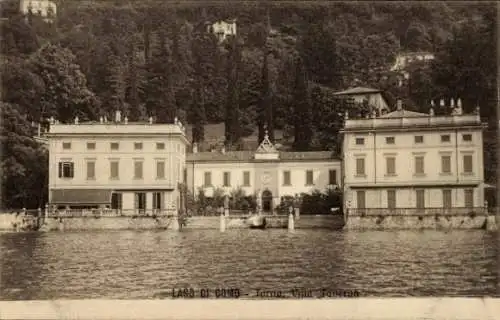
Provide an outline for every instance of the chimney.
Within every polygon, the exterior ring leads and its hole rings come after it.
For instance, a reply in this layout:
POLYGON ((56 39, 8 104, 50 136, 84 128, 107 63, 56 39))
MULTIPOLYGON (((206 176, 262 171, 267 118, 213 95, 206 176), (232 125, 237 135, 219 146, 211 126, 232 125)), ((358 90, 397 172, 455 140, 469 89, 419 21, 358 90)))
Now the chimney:
POLYGON ((194 154, 198 152, 198 145, 195 141, 193 144, 193 148, 192 151, 194 154))
POLYGON ((397 110, 400 111, 403 109, 402 106, 402 101, 403 100, 399 99, 397 101, 397 110))
POLYGON ((74 119, 74 124, 78 124, 79 123, 79 119, 77 115, 74 119))
POLYGON ((124 123, 127 124, 128 124, 128 118, 126 115, 124 118, 124 123))
POLYGON ((120 110, 116 110, 115 115, 115 122, 117 122, 117 123, 121 122, 121 112, 120 110))
POLYGON ((153 117, 150 116, 149 119, 149 124, 152 124, 153 122, 153 117))
POLYGON ((101 124, 105 121, 104 120, 103 116, 100 116, 99 121, 101 124))

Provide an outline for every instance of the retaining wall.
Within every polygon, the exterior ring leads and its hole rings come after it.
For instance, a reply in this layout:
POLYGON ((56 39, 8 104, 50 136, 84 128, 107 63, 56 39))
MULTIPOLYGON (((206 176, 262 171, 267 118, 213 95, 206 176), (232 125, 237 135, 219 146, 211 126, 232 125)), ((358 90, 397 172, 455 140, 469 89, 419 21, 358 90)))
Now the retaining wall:
POLYGON ((169 217, 127 217, 123 216, 109 217, 102 216, 104 217, 69 217, 55 218, 51 217, 46 219, 41 227, 41 231, 64 230, 118 230, 135 229, 139 230, 144 229, 168 229, 173 219, 169 217))
POLYGON ((37 222, 38 224, 37 218, 31 215, 18 214, 14 213, 0 213, 0 230, 11 231, 26 231, 33 230, 37 229, 37 222))
POLYGON ((492 230, 492 225, 494 224, 495 220, 493 216, 488 217, 483 215, 481 216, 450 216, 445 216, 364 216, 366 217, 354 216, 348 217, 345 227, 347 229, 373 229, 377 230, 394 229, 488 229, 492 230))

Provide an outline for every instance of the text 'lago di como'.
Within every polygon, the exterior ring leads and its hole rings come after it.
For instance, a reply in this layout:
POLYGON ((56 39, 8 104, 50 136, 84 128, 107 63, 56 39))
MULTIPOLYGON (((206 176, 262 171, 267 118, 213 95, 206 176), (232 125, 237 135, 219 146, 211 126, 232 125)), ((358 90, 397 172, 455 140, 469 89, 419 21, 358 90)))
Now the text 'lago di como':
POLYGON ((179 299, 198 299, 211 298, 220 299, 218 298, 227 299, 250 298, 271 299, 290 298, 294 299, 315 298, 356 298, 361 296, 360 290, 351 290, 322 288, 312 289, 296 288, 284 290, 276 289, 259 289, 243 290, 236 288, 172 288, 170 292, 167 293, 167 297, 179 299))

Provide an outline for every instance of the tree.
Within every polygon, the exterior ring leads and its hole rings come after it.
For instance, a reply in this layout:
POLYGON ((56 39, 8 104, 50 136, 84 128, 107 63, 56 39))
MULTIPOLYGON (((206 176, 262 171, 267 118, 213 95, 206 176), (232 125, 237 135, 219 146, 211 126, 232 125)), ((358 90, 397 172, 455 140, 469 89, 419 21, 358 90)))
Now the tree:
POLYGON ((90 119, 95 117, 98 105, 98 101, 93 93, 87 88, 85 75, 81 71, 79 66, 75 62, 75 57, 70 50, 62 48, 57 45, 48 44, 36 52, 29 60, 29 68, 42 79, 45 85, 45 91, 40 97, 40 103, 42 107, 48 114, 56 117, 60 120, 64 122, 72 120, 77 115, 82 119, 90 119))
POLYGON ((265 132, 266 130, 268 132, 270 140, 274 143, 274 126, 273 111, 271 103, 271 93, 269 76, 268 63, 268 53, 266 49, 264 49, 264 57, 262 67, 261 94, 259 102, 258 115, 258 140, 260 144, 264 138, 265 132))
POLYGON ((48 155, 47 151, 36 142, 32 137, 33 131, 25 116, 19 112, 19 106, 10 103, 0 102, 2 111, 3 120, 1 123, 1 169, 3 174, 2 185, 2 202, 1 204, 3 208, 32 208, 43 207, 47 200, 47 191, 48 177, 47 173, 48 155))
POLYGON ((148 83, 146 91, 147 100, 146 101, 146 108, 150 114, 155 114, 158 122, 165 123, 172 123, 177 114, 177 106, 175 98, 175 92, 173 87, 172 70, 173 70, 171 52, 167 41, 165 29, 159 31, 159 41, 157 49, 153 53, 150 62, 147 66, 148 79, 148 83))
POLYGON ((307 79, 302 60, 299 56, 296 60, 295 82, 293 95, 294 117, 294 141, 293 146, 296 151, 306 151, 310 149, 311 145, 313 131, 312 116, 307 79))
POLYGON ((240 79, 239 75, 241 66, 241 50, 239 45, 237 39, 230 39, 227 67, 227 81, 228 85, 226 103, 225 132, 226 144, 229 146, 236 145, 241 137, 241 132, 239 124, 240 112, 239 103, 240 105, 240 79))

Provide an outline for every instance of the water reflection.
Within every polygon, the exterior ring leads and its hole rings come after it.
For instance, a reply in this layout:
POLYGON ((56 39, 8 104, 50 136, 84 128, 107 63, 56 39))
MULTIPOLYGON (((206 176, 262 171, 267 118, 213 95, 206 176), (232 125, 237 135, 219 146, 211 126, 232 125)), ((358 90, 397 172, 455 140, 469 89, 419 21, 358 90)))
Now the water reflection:
POLYGON ((290 233, 285 230, 229 230, 223 233, 213 230, 185 231, 181 232, 147 231, 25 233, 0 234, 1 270, 0 299, 111 298, 162 298, 174 288, 192 287, 197 288, 239 288, 243 291, 252 292, 256 289, 287 290, 297 287, 305 288, 356 289, 364 296, 495 295, 498 280, 497 241, 494 234, 481 231, 455 231, 446 233, 436 231, 352 232, 340 231, 300 230, 290 233))

